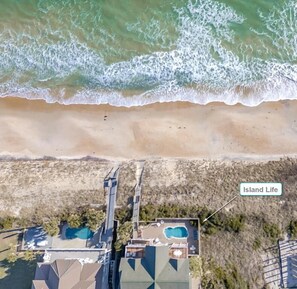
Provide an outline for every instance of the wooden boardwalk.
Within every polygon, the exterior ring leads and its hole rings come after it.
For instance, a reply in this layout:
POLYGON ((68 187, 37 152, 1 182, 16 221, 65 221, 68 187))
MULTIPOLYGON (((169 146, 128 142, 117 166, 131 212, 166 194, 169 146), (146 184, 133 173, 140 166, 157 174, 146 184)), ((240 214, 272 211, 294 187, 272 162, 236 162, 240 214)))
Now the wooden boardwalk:
POLYGON ((106 217, 104 233, 102 236, 102 240, 106 241, 107 248, 105 256, 103 272, 101 288, 106 289, 110 288, 110 278, 109 280, 110 272, 110 266, 112 266, 111 258, 112 244, 113 237, 114 221, 114 216, 116 204, 117 188, 118 182, 119 168, 117 165, 107 176, 104 181, 104 189, 106 193, 106 206, 107 204, 106 213, 106 217))
POLYGON ((281 284, 282 288, 297 288, 297 240, 290 240, 288 241, 279 241, 278 243, 280 260, 281 272, 281 280, 282 280, 281 284))
POLYGON ((138 238, 139 215, 140 208, 141 188, 141 184, 144 167, 144 162, 138 162, 137 165, 136 177, 137 181, 135 188, 135 192, 133 200, 133 213, 132 217, 133 231, 133 239, 138 238))

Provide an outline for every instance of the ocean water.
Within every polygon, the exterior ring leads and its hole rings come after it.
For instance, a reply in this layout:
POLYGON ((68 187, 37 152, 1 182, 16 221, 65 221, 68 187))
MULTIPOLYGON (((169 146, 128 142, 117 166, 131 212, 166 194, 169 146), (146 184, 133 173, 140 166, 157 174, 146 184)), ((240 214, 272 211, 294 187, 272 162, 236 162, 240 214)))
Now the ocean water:
POLYGON ((297 2, 293 0, 150 0, 143 1, 137 0, 0 0, 0 97, 13 96, 31 99, 43 99, 49 102, 57 102, 65 104, 81 103, 94 104, 108 103, 117 106, 134 106, 157 102, 182 101, 204 104, 214 101, 224 102, 228 104, 242 103, 253 107, 264 101, 276 101, 282 99, 297 99, 297 2))

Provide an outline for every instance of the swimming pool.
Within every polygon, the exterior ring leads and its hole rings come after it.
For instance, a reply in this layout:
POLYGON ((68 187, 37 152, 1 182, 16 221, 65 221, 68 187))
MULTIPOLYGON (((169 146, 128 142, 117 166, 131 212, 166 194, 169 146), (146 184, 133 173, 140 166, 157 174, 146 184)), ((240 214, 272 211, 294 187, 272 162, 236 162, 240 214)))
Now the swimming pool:
POLYGON ((187 228, 183 226, 178 226, 176 227, 167 227, 164 229, 164 233, 165 237, 169 239, 170 238, 187 238, 189 234, 187 228))
POLYGON ((94 233, 88 228, 86 227, 76 228, 72 228, 68 227, 65 232, 66 239, 73 239, 77 238, 81 239, 86 240, 93 237, 94 233))

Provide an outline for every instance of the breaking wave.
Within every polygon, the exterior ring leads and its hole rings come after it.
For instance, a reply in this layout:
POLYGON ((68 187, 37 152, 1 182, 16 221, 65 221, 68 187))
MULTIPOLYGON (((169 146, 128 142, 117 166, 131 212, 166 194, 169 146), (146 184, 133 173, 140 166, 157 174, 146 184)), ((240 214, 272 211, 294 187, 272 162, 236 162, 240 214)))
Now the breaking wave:
POLYGON ((106 19, 106 11, 110 12, 111 7, 100 6, 99 1, 90 1, 86 4, 75 4, 71 1, 64 0, 54 4, 47 1, 39 1, 35 8, 33 0, 33 15, 24 14, 7 16, 0 24, 4 28, 0 34, 0 97, 14 96, 32 99, 43 99, 48 102, 58 102, 64 104, 110 104, 116 106, 135 106, 158 102, 185 101, 202 104, 217 101, 231 105, 238 103, 254 107, 264 101, 274 101, 297 98, 297 5, 290 1, 284 5, 272 3, 270 7, 259 5, 253 19, 245 11, 213 0, 182 1, 182 5, 171 4, 158 9, 158 1, 151 7, 139 7, 128 16, 119 9, 114 12, 118 20, 113 22, 110 17, 106 19), (10 18, 17 16, 24 21, 13 25, 10 18))

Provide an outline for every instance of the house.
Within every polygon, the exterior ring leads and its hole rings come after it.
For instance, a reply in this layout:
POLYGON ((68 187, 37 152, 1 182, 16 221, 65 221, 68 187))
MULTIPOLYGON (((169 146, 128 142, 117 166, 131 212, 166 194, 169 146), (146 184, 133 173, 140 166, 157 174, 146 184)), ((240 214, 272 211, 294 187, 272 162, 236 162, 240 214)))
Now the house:
POLYGON ((51 263, 38 263, 37 266, 34 280, 33 281, 32 289, 101 289, 101 280, 103 268, 102 264, 98 263, 88 263, 82 264, 79 260, 75 259, 59 259, 51 263))
POLYGON ((121 259, 119 271, 120 284, 118 289, 189 289, 191 281, 190 282, 189 259, 187 258, 173 258, 170 254, 170 250, 169 246, 163 245, 146 245, 143 253, 140 258, 136 253, 135 257, 125 257, 121 259))

